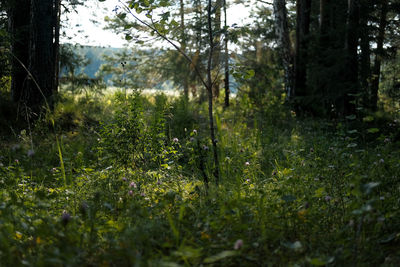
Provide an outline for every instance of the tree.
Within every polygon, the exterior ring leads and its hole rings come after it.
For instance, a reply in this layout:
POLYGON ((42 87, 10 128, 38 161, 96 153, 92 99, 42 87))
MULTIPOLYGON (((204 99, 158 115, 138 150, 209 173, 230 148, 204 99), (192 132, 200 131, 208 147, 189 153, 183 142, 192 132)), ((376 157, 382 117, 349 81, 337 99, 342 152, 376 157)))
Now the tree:
POLYGON ((381 71, 381 67, 382 59, 384 55, 384 50, 383 48, 386 28, 387 24, 388 4, 388 0, 381 0, 380 3, 381 6, 380 11, 379 25, 378 34, 376 41, 376 46, 375 59, 373 68, 372 72, 371 91, 370 103, 370 107, 372 111, 377 111, 378 96, 379 84, 381 71))
MULTIPOLYGON (((310 26, 311 0, 298 0, 296 3, 296 40, 295 47, 294 70, 294 95, 301 98, 307 96, 307 79, 308 57, 309 38, 310 26)), ((321 0, 322 4, 325 0, 321 0)))
POLYGON ((60 9, 61 2, 58 0, 15 0, 10 2, 8 14, 10 23, 9 29, 11 36, 11 52, 13 56, 11 78, 12 76, 12 97, 13 101, 22 104, 21 107, 26 107, 26 111, 31 111, 26 115, 38 114, 42 111, 41 107, 46 101, 50 108, 53 106, 53 98, 58 86, 58 57, 59 49, 60 9))
POLYGON ((286 0, 274 0, 273 3, 275 22, 275 29, 277 37, 278 45, 280 48, 280 54, 282 61, 284 69, 285 81, 285 89, 288 99, 292 99, 294 95, 293 80, 294 76, 293 69, 293 56, 292 47, 290 39, 290 35, 287 18, 286 0))
POLYGON ((229 53, 228 46, 229 38, 228 34, 227 15, 227 7, 226 0, 223 0, 224 20, 224 28, 225 32, 224 45, 224 50, 225 54, 224 59, 224 70, 225 68, 224 76, 225 74, 224 82, 225 96, 224 101, 224 105, 225 107, 229 107, 230 103, 229 94, 230 96, 230 86, 229 81, 230 83, 229 76, 229 53))
POLYGON ((30 15, 31 9, 29 0, 17 0, 13 1, 9 1, 8 11, 9 25, 9 33, 11 37, 11 51, 12 55, 11 68, 11 84, 12 100, 15 102, 19 102, 23 97, 24 88, 26 88, 28 75, 26 68, 29 67, 29 53, 30 31, 30 15))
POLYGON ((129 14, 142 25, 148 28, 152 32, 168 43, 185 58, 193 69, 199 79, 206 89, 208 96, 208 109, 209 123, 210 137, 213 148, 214 166, 213 176, 214 175, 216 184, 218 184, 220 180, 219 171, 219 163, 213 113, 213 88, 215 80, 212 73, 213 62, 215 46, 215 40, 213 22, 215 18, 212 17, 212 0, 208 0, 207 11, 208 53, 206 73, 205 79, 200 70, 190 56, 183 51, 180 46, 166 36, 172 27, 177 23, 173 21, 168 21, 169 17, 169 12, 161 13, 159 21, 154 21, 153 12, 156 8, 165 7, 169 5, 168 1, 161 1, 158 5, 154 3, 152 5, 147 1, 128 1, 126 5, 122 4, 124 12, 120 12, 117 16, 125 18, 127 14, 129 14), (146 21, 145 18, 139 18, 138 14, 143 12, 145 12, 149 21, 146 21))

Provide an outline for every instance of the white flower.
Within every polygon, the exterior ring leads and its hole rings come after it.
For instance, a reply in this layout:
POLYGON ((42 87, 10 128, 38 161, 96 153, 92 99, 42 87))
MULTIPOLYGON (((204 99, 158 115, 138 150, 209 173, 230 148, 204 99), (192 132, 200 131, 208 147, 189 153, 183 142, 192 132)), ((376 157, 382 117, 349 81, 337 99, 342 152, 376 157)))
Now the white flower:
POLYGON ((179 141, 179 139, 175 137, 175 139, 174 137, 172 141, 175 143, 178 143, 179 141))
POLYGON ((242 239, 238 239, 235 243, 234 245, 234 249, 237 250, 238 250, 243 247, 243 240, 242 239))

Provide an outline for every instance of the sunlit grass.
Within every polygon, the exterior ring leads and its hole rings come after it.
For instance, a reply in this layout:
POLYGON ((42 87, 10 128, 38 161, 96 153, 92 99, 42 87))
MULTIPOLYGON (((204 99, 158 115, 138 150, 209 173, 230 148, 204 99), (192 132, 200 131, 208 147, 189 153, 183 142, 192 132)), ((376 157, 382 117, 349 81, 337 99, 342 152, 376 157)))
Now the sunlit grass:
POLYGON ((32 266, 53 265, 104 265, 127 266, 138 264, 149 266, 189 266, 207 265, 230 266, 295 265, 313 266, 334 265, 379 265, 396 266, 400 259, 398 250, 400 225, 399 202, 399 144, 394 133, 369 133, 367 128, 354 130, 351 125, 335 126, 329 122, 297 118, 288 110, 272 103, 259 110, 236 98, 230 109, 217 108, 216 115, 217 135, 220 155, 221 183, 217 188, 211 181, 208 190, 204 184, 203 173, 212 179, 212 160, 204 107, 195 103, 185 104, 180 98, 148 95, 124 99, 121 95, 108 94, 95 100, 66 98, 55 110, 56 127, 59 132, 65 171, 69 183, 65 187, 53 135, 48 133, 49 125, 48 121, 39 121, 33 130, 34 154, 29 153, 29 135, 21 131, 9 144, 1 146, 0 171, 0 262, 6 266, 26 264, 32 266), (137 140, 134 146, 124 145, 137 140))

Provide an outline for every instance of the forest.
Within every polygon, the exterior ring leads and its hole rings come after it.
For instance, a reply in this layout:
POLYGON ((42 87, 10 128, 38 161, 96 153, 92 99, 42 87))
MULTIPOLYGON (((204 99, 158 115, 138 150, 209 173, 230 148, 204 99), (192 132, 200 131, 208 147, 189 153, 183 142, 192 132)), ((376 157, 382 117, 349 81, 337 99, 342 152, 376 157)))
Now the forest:
POLYGON ((1 0, 0 5, 0 266, 349 266, 400 266, 400 0, 394 0, 109 0, 1 0), (106 29, 123 37, 124 48, 86 46, 76 42, 71 34, 78 35, 82 32, 78 25, 70 25, 70 14, 85 16, 81 8, 104 10, 107 2, 116 2, 112 10, 98 18, 106 29), (230 23, 236 15, 231 11, 236 7, 250 15, 240 23, 230 23))

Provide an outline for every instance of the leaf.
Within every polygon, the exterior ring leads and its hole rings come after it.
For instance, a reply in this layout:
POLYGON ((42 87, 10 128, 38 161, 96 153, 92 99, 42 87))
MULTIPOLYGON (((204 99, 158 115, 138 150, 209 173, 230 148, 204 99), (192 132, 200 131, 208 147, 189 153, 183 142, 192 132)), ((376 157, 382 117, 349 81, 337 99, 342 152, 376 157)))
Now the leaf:
POLYGON ((133 39, 133 37, 131 35, 127 34, 125 36, 125 40, 127 40, 128 41, 133 39))
POLYGON ((390 235, 379 240, 379 241, 381 244, 385 244, 390 242, 396 238, 397 234, 398 233, 394 233, 390 234, 390 235))
POLYGON ((290 242, 283 242, 282 245, 287 248, 291 249, 297 252, 302 250, 303 247, 300 241, 296 241, 292 243, 290 242))
POLYGON ((357 143, 351 143, 347 145, 347 148, 353 148, 357 146, 357 143))
POLYGON ((229 250, 225 250, 227 251, 223 251, 215 255, 208 257, 205 260, 204 258, 204 263, 213 263, 228 257, 236 256, 238 254, 237 251, 229 250))
POLYGON ((346 116, 346 119, 351 120, 355 120, 356 118, 356 116, 354 115, 353 115, 346 116))
POLYGON ((369 133, 376 133, 380 131, 378 128, 370 128, 366 131, 369 133))
POLYGON ((318 188, 315 192, 314 196, 317 197, 321 197, 323 196, 325 192, 325 188, 323 187, 319 187, 321 188, 318 188))
POLYGON ((365 184, 362 186, 364 190, 365 195, 366 194, 370 194, 373 188, 377 187, 380 183, 378 182, 371 182, 366 184, 365 184))
POLYGON ((318 258, 306 259, 310 262, 309 263, 315 266, 325 266, 325 265, 333 263, 333 262, 335 258, 333 257, 328 257, 324 259, 318 258))
POLYGON ((255 72, 252 68, 251 70, 247 70, 245 75, 244 76, 245 79, 249 79, 253 77, 254 77, 255 73, 255 72))
POLYGON ((363 118, 363 122, 370 122, 374 120, 374 117, 372 116, 367 116, 363 118))

